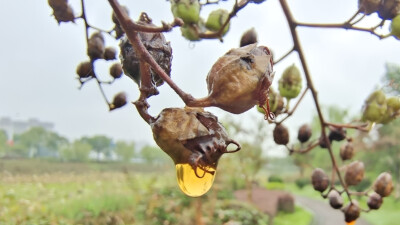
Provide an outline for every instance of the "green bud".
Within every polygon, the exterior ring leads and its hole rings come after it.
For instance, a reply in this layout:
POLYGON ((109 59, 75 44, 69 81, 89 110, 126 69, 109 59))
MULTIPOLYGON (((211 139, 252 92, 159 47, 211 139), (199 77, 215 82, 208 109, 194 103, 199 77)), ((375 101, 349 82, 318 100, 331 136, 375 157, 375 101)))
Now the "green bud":
POLYGON ((386 97, 382 90, 377 90, 372 93, 368 98, 364 106, 363 114, 362 118, 365 122, 367 120, 373 122, 381 122, 384 118, 385 114, 387 110, 386 97))
POLYGON ((395 36, 398 39, 400 39, 400 14, 398 15, 394 18, 392 20, 390 30, 391 28, 391 35, 395 36))
POLYGON ((293 64, 293 65, 285 69, 280 80, 279 81, 279 89, 280 95, 289 99, 291 99, 297 97, 300 92, 302 88, 302 80, 300 72, 298 68, 293 64))
POLYGON ((187 24, 193 23, 197 23, 199 21, 200 17, 200 5, 198 1, 199 0, 171 0, 171 10, 175 18, 180 18, 187 24))
POLYGON ((182 36, 186 38, 187 40, 194 41, 199 41, 200 39, 198 32, 196 31, 196 27, 189 25, 184 25, 180 28, 181 30, 182 36))
MULTIPOLYGON (((209 15, 205 25, 206 27, 207 28, 212 31, 217 31, 221 29, 221 28, 225 22, 229 17, 229 13, 227 10, 223 9, 219 9, 211 12, 209 15)), ((226 27, 224 29, 222 35, 226 34, 229 29, 229 27, 230 23, 228 23, 226 27)))

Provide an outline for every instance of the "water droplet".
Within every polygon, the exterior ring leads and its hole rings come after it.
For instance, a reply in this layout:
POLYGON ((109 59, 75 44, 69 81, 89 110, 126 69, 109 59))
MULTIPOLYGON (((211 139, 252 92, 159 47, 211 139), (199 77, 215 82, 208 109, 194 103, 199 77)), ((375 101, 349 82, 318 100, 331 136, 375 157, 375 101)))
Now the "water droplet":
POLYGON ((211 172, 215 172, 212 174, 205 171, 198 167, 196 169, 197 174, 201 177, 197 176, 194 170, 191 165, 187 164, 176 164, 177 178, 178 183, 181 190, 187 195, 191 197, 198 197, 204 195, 211 187, 214 181, 215 176, 216 172, 214 168, 210 167, 206 167, 205 169, 211 172))

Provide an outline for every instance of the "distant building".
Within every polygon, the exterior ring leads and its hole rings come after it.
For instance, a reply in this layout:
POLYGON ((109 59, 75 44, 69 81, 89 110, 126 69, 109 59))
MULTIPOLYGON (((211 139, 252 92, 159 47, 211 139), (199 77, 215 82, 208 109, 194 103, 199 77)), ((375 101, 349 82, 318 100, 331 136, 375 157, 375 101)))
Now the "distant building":
POLYGON ((3 117, 1 118, 0 119, 0 130, 5 130, 9 139, 12 140, 14 134, 18 134, 23 133, 29 130, 30 128, 35 127, 41 127, 47 130, 53 130, 54 128, 54 124, 49 122, 44 122, 37 120, 39 119, 32 118, 26 121, 20 121, 12 120, 11 118, 7 117, 3 117))

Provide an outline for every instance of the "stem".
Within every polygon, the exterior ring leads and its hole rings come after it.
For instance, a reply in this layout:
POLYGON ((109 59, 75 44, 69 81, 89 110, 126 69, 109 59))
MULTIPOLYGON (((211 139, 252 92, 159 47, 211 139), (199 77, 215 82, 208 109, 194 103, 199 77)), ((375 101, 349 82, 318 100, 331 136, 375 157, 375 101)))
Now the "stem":
POLYGON ((279 0, 281 6, 283 10, 289 26, 293 41, 294 46, 294 50, 298 52, 299 57, 304 71, 308 87, 310 89, 318 115, 321 127, 321 135, 324 139, 327 145, 328 152, 330 156, 333 169, 335 170, 342 185, 345 189, 348 197, 351 202, 351 197, 349 193, 346 185, 343 180, 340 172, 337 165, 332 149, 331 145, 325 131, 326 125, 318 99, 317 92, 314 86, 306 61, 298 35, 295 27, 300 26, 295 20, 286 1, 287 0, 279 0))
POLYGON ((300 97, 298 101, 297 101, 295 105, 292 109, 291 111, 287 112, 287 114, 285 118, 284 118, 279 122, 276 124, 280 124, 290 117, 294 112, 297 108, 300 103, 309 89, 309 87, 307 87, 303 92, 300 97))
POLYGON ((287 53, 282 56, 277 60, 274 62, 274 66, 275 65, 277 64, 288 56, 295 50, 293 46, 287 53))

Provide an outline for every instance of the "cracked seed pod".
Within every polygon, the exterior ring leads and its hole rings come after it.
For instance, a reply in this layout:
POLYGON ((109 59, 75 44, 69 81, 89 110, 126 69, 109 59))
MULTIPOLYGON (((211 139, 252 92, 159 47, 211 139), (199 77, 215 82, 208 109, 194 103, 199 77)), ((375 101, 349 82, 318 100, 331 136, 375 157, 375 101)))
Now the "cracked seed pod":
POLYGON ((200 100, 205 102, 209 105, 218 107, 226 111, 237 114, 243 113, 256 105, 263 105, 267 100, 268 91, 273 79, 273 65, 271 53, 267 47, 261 46, 257 47, 255 43, 240 48, 232 49, 223 56, 218 59, 209 72, 207 78, 207 84, 209 96, 200 100))
POLYGON ((357 219, 360 215, 361 210, 357 201, 356 200, 352 200, 343 210, 346 222, 351 222, 357 219))
POLYGON ((114 63, 110 68, 109 72, 111 76, 115 79, 116 79, 120 78, 123 74, 122 65, 119 63, 114 63))
POLYGON ((225 153, 234 152, 240 150, 240 144, 229 138, 225 130, 214 115, 205 111, 201 108, 191 108, 187 107, 183 109, 179 108, 165 108, 151 125, 154 139, 159 147, 172 158, 176 166, 178 182, 180 188, 186 195, 194 197, 204 195, 211 187, 214 180, 219 158, 225 153), (227 151, 228 144, 235 144, 238 148, 233 151, 227 151))
POLYGON ((338 191, 333 189, 333 190, 330 191, 328 195, 329 203, 333 209, 338 209, 342 208, 343 204, 343 199, 339 192, 338 191))
POLYGON ((398 0, 381 0, 381 3, 378 11, 378 15, 381 19, 388 20, 392 19, 398 15, 400 11, 400 1, 398 0))
POLYGON ((115 109, 123 107, 125 104, 126 106, 127 100, 126 93, 122 92, 114 96, 113 102, 110 105, 110 111, 115 109))
POLYGON ((341 141, 345 139, 346 137, 346 133, 347 133, 345 129, 341 127, 340 128, 332 127, 330 129, 329 137, 328 135, 330 142, 335 141, 341 141))
POLYGON ((90 37, 88 41, 87 54, 91 59, 91 60, 102 59, 105 51, 104 42, 105 44, 104 38, 101 32, 94 32, 90 37))
POLYGON ((391 35, 398 39, 400 39, 400 15, 397 15, 396 17, 392 19, 390 27, 391 35))
POLYGON ((367 120, 373 122, 377 122, 379 123, 384 116, 387 110, 386 97, 382 90, 378 90, 371 93, 371 94, 366 101, 363 107, 363 114, 362 118, 365 122, 367 120))
MULTIPOLYGON (((139 37, 150 54, 165 72, 167 74, 170 76, 172 59, 172 49, 169 41, 168 43, 162 33, 155 33, 139 32, 139 37)), ((121 40, 120 47, 120 57, 123 68, 125 74, 136 82, 140 86, 141 75, 139 55, 135 51, 135 50, 126 37, 121 40)), ((150 71, 153 85, 156 87, 162 85, 164 81, 160 78, 158 74, 150 68, 150 71)), ((138 22, 137 23, 142 25, 151 26, 155 26, 151 21, 151 19, 143 12, 138 22)))
POLYGON ((370 194, 367 201, 367 204, 369 208, 375 210, 379 209, 383 202, 383 200, 381 196, 375 192, 374 192, 370 194))
POLYGON ((58 23, 65 22, 74 22, 75 18, 74 12, 72 7, 68 5, 67 8, 60 10, 54 10, 53 14, 58 23))
POLYGON ((390 173, 384 172, 380 174, 375 181, 374 185, 373 186, 374 191, 380 195, 380 196, 385 197, 389 196, 393 190, 393 188, 392 177, 390 173))
POLYGON ((279 89, 280 95, 287 98, 287 99, 291 99, 297 97, 300 92, 302 88, 302 80, 300 72, 298 68, 293 64, 293 65, 286 68, 283 73, 282 76, 279 81, 279 89))
POLYGON ((312 173, 311 179, 314 190, 316 190, 322 193, 323 192, 328 188, 330 182, 328 177, 324 171, 320 168, 316 168, 312 173))
POLYGON ((186 24, 196 23, 199 21, 200 17, 200 4, 198 0, 171 0, 171 10, 175 18, 181 18, 184 22, 186 24))
POLYGON ((310 126, 311 125, 305 124, 303 124, 299 129, 298 133, 298 137, 297 137, 300 142, 303 143, 307 142, 310 138, 312 134, 312 130, 310 126))
POLYGON ((245 45, 253 44, 258 42, 257 38, 257 34, 254 28, 252 28, 243 33, 243 34, 240 41, 240 47, 247 46, 245 45))
POLYGON ((373 13, 378 11, 380 6, 381 0, 359 0, 358 2, 358 6, 362 13, 369 15, 373 13))
POLYGON ((354 161, 348 165, 345 174, 345 178, 344 176, 345 181, 348 186, 353 186, 359 184, 362 180, 364 176, 364 166, 363 162, 358 161, 354 161))
POLYGON ((289 132, 287 128, 284 125, 280 124, 278 126, 277 124, 273 131, 273 137, 276 144, 280 145, 284 145, 288 144, 289 140, 289 132))
POLYGON ((116 58, 116 49, 113 47, 109 47, 105 48, 105 49, 103 57, 106 60, 115 60, 116 58))
POLYGON ((94 76, 94 69, 91 62, 87 61, 85 62, 81 62, 77 67, 76 72, 80 78, 85 78, 89 77, 94 76))
POLYGON ((344 144, 340 147, 340 156, 342 160, 348 160, 352 159, 352 158, 354 155, 354 147, 352 143, 353 142, 348 142, 344 144))
MULTIPOLYGON (((205 27, 212 31, 218 31, 221 29, 225 22, 229 17, 229 13, 227 10, 223 9, 218 9, 213 11, 212 11, 209 15, 205 24, 205 27)), ((222 32, 222 35, 225 35, 229 29, 230 23, 231 22, 229 22, 222 32)))

